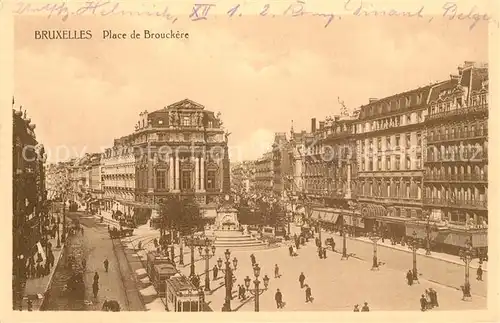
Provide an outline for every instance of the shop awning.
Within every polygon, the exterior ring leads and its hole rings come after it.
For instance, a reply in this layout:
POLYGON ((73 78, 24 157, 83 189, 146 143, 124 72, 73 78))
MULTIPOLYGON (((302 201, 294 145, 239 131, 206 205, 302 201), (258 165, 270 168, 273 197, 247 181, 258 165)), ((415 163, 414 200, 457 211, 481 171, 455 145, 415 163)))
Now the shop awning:
POLYGON ((478 232, 472 234, 472 243, 474 247, 487 247, 488 245, 488 241, 487 232, 478 232))
POLYGON ((385 217, 387 214, 386 208, 380 205, 372 204, 367 204, 361 209, 361 213, 363 217, 374 218, 381 217, 385 217))
POLYGON ((340 211, 336 209, 324 208, 320 208, 322 209, 312 209, 311 218, 316 221, 326 222, 335 224, 337 222, 340 215, 340 211))

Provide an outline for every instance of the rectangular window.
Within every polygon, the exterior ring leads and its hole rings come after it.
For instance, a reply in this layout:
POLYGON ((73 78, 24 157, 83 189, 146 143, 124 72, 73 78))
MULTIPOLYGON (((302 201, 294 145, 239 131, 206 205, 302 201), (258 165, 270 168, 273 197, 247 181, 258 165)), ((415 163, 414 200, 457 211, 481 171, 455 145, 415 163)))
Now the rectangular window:
POLYGON ((417 147, 421 147, 422 143, 422 136, 421 132, 417 132, 416 137, 417 135, 417 147))
POLYGON ((191 171, 187 170, 189 171, 182 171, 181 178, 182 189, 185 190, 190 189, 192 188, 191 183, 191 171))
POLYGON ((373 171, 373 160, 371 157, 369 161, 369 166, 368 171, 373 171))
POLYGON ((423 121, 423 112, 421 111, 417 113, 417 119, 419 123, 423 121))
POLYGON ((207 174, 207 181, 206 185, 207 189, 215 189, 215 184, 216 172, 214 171, 208 171, 207 174))
POLYGON ((411 115, 407 115, 406 118, 406 124, 411 124, 411 115))
POLYGON ((401 161, 400 160, 400 156, 396 156, 395 166, 395 170, 400 170, 401 161))
POLYGON ((411 168, 411 159, 409 155, 407 155, 406 158, 406 170, 410 170, 411 168))
POLYGON ((411 134, 407 133, 409 134, 406 134, 405 139, 406 137, 406 146, 407 148, 411 147, 411 134))
POLYGON ((379 152, 382 148, 382 138, 380 138, 382 137, 378 138, 377 143, 378 150, 379 152))
POLYGON ((382 157, 378 157, 377 164, 377 168, 380 172, 382 169, 382 157))
POLYGON ((386 150, 390 150, 391 144, 391 139, 388 135, 388 137, 386 137, 386 150))
POLYGON ((157 170, 156 175, 156 188, 159 189, 165 189, 166 187, 166 171, 164 170, 157 170))
POLYGON ((191 120, 189 116, 184 116, 182 119, 182 125, 185 126, 190 126, 191 124, 191 120))
POLYGON ((395 142, 396 148, 399 148, 400 146, 400 137, 398 134, 395 138, 395 142))
POLYGON ((365 167, 366 169, 365 164, 365 159, 362 159, 361 162, 361 170, 364 171, 365 171, 365 167))
POLYGON ((386 157, 386 170, 390 171, 391 169, 391 159, 390 157, 386 157))
POLYGON ((421 156, 417 156, 416 159, 416 167, 417 169, 421 169, 422 167, 422 163, 421 158, 422 160, 421 156))

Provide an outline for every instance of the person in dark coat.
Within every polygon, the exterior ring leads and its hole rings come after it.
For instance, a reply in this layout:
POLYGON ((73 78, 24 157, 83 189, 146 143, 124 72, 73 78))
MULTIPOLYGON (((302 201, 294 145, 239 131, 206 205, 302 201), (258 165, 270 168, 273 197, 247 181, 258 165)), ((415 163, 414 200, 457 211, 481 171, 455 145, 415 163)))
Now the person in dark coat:
POLYGON ((278 309, 283 308, 282 295, 282 294, 278 288, 275 294, 275 298, 276 304, 278 309))
POLYGON ((292 256, 293 256, 293 248, 291 244, 289 247, 289 255, 292 256))
POLYGON ((369 307, 367 302, 364 302, 364 306, 362 307, 361 312, 369 312, 369 307))
POLYGON ((253 267, 256 263, 256 260, 254 254, 251 254, 250 257, 251 259, 252 265, 253 267))
POLYGON ((279 268, 277 264, 275 264, 275 271, 274 269, 275 274, 275 278, 280 278, 281 276, 279 272, 279 268))
POLYGON ((323 259, 326 259, 327 257, 327 252, 326 248, 322 248, 323 255, 323 259))
POLYGON ((93 280, 94 278, 94 283, 98 283, 99 281, 99 276, 98 272, 95 272, 94 276, 93 280))
POLYGON ((218 277, 218 270, 219 270, 217 266, 218 265, 214 265, 213 270, 213 280, 216 280, 218 277))
POLYGON ((299 277, 299 280, 301 288, 305 287, 304 286, 305 276, 302 271, 299 277))
POLYGON ((33 309, 33 304, 31 299, 28 299, 27 303, 27 307, 28 311, 32 311, 33 309))
POLYGON ((310 302, 312 303, 313 301, 311 287, 310 289, 309 285, 306 285, 305 296, 306 294, 306 303, 310 302))
POLYGON ((109 262, 107 258, 106 258, 103 263, 104 264, 105 272, 108 272, 109 262))
POLYGON ((420 299, 421 311, 426 311, 427 307, 427 301, 424 294, 422 294, 420 299))
POLYGON ((481 265, 480 264, 477 270, 477 279, 478 281, 482 281, 483 270, 481 265))
POLYGON ((354 306, 353 312, 360 312, 359 306, 360 305, 356 304, 354 306))
POLYGON ((439 307, 438 301, 437 298, 437 293, 433 288, 429 288, 429 290, 431 301, 433 307, 439 307))
POLYGON ((98 283, 96 282, 94 282, 93 285, 92 284, 94 298, 97 298, 98 293, 99 289, 98 283))
POLYGON ((412 286, 413 282, 413 275, 411 270, 409 270, 406 275, 407 283, 410 286, 412 286))
POLYGON ((323 252, 322 248, 318 246, 318 255, 320 259, 323 259, 323 252))

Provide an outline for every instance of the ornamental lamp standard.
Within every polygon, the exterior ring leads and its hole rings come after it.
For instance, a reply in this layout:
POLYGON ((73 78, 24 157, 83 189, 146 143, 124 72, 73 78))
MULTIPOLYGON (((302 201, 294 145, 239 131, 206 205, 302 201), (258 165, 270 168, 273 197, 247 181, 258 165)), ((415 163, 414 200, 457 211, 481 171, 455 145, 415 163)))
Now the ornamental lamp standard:
POLYGON ((221 311, 227 312, 231 312, 232 289, 233 285, 233 272, 237 267, 238 260, 234 257, 233 261, 233 265, 234 269, 229 265, 231 265, 230 260, 231 253, 228 248, 224 253, 225 259, 225 268, 226 269, 222 268, 223 260, 220 258, 216 261, 220 271, 221 269, 225 274, 225 284, 226 288, 225 301, 221 311))
POLYGON ((464 285, 462 289, 463 294, 463 298, 462 300, 470 299, 471 297, 471 290, 470 286, 469 277, 470 263, 474 256, 474 252, 472 242, 469 240, 467 240, 464 248, 460 249, 459 253, 460 259, 464 262, 465 266, 465 280, 464 285))
POLYGON ((425 214, 426 220, 426 255, 431 255, 431 235, 432 227, 430 224, 430 213, 428 210, 425 214))
POLYGON ((181 236, 179 243, 180 252, 179 255, 179 265, 184 265, 184 259, 183 246, 184 240, 181 236))
POLYGON ((377 233, 376 228, 374 227, 372 232, 369 237, 370 239, 373 243, 373 262, 371 270, 379 270, 377 255, 377 243, 380 238, 380 237, 377 233))
POLYGON ((194 242, 194 234, 192 234, 191 237, 190 249, 191 253, 190 274, 190 277, 194 277, 195 275, 195 268, 194 251, 194 247, 195 249, 194 242))
POLYGON ((209 292, 210 290, 209 268, 209 260, 214 256, 216 249, 216 248, 213 244, 210 249, 209 247, 210 245, 210 241, 207 237, 205 240, 205 249, 201 246, 199 246, 198 250, 200 255, 205 261, 205 291, 209 292))
POLYGON ((345 223, 345 219, 343 214, 342 216, 342 234, 343 242, 342 251, 342 255, 341 260, 347 260, 348 258, 346 244, 346 236, 347 226, 345 223))
POLYGON ((255 312, 259 312, 259 297, 262 293, 268 289, 269 282, 270 278, 266 275, 265 275, 262 280, 264 284, 264 288, 263 290, 259 289, 259 286, 261 282, 258 278, 260 274, 261 269, 259 265, 257 264, 253 267, 254 271, 255 280, 253 281, 254 285, 254 289, 250 289, 250 284, 251 280, 249 276, 247 276, 244 280, 246 290, 255 296, 255 312))
POLYGON ((411 251, 412 249, 413 261, 413 267, 412 272, 413 276, 413 280, 418 280, 417 263, 417 255, 416 251, 418 250, 419 246, 419 242, 417 237, 417 233, 414 231, 411 238, 409 238, 408 245, 410 249, 411 251))

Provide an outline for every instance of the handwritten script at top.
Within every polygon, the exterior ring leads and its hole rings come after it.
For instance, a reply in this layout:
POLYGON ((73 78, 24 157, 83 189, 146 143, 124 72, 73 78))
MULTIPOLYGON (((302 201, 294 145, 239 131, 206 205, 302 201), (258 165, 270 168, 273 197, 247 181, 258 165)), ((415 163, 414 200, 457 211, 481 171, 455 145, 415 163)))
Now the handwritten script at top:
POLYGON ((283 1, 280 6, 267 3, 257 10, 246 7, 244 3, 237 3, 227 8, 220 8, 217 4, 203 3, 194 3, 190 14, 179 16, 172 14, 168 5, 160 6, 152 3, 146 10, 124 10, 121 1, 100 0, 96 1, 88 1, 83 4, 76 4, 70 9, 66 2, 36 4, 20 1, 15 4, 13 13, 18 15, 39 13, 46 14, 48 18, 57 17, 65 21, 72 16, 90 15, 103 16, 146 16, 162 18, 174 23, 179 19, 187 19, 193 21, 201 21, 209 19, 218 19, 222 16, 233 19, 244 16, 255 15, 272 18, 281 16, 294 17, 301 17, 310 16, 323 19, 325 28, 331 25, 333 21, 340 20, 344 17, 352 16, 359 17, 403 17, 413 19, 421 19, 429 22, 438 17, 449 20, 463 20, 470 21, 469 29, 472 30, 479 22, 493 22, 498 26, 498 21, 488 14, 479 12, 478 7, 462 8, 456 2, 447 2, 442 5, 440 16, 425 14, 425 5, 416 6, 413 10, 400 11, 396 9, 379 9, 373 4, 359 0, 344 0, 344 13, 320 12, 308 10, 306 2, 300 0, 291 2, 283 7, 283 1))

